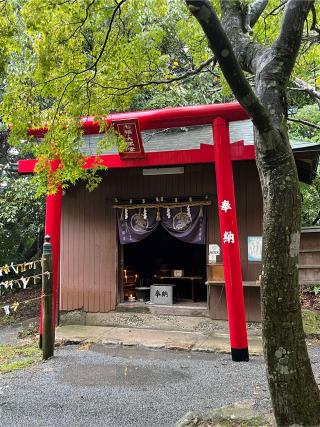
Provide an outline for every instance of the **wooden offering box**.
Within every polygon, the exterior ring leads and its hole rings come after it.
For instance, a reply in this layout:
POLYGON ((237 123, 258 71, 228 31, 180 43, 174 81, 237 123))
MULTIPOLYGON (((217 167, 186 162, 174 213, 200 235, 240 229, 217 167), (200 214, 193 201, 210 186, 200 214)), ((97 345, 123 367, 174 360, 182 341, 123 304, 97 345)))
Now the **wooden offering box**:
POLYGON ((207 279, 210 283, 212 281, 223 282, 224 280, 224 270, 223 263, 216 263, 214 264, 207 264, 207 279))

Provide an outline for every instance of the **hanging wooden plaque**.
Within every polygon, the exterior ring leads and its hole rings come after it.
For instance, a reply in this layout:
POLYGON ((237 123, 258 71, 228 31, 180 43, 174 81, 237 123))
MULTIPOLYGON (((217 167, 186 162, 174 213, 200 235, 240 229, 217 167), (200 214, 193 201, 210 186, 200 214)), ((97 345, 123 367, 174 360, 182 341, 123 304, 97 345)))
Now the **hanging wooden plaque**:
POLYGON ((123 136, 128 143, 128 145, 125 151, 119 153, 122 160, 131 159, 141 159, 146 157, 141 136, 138 119, 126 119, 122 120, 114 121, 112 123, 115 129, 118 134, 123 136))

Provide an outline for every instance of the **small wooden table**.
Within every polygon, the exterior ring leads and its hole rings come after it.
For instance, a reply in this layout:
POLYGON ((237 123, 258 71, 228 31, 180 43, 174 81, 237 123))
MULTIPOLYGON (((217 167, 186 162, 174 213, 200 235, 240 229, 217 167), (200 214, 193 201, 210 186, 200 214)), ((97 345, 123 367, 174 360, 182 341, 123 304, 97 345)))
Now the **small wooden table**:
MULTIPOLYGON (((208 287, 208 301, 209 317, 214 320, 227 320, 228 318, 225 291, 225 281, 207 281, 206 284, 208 287)), ((246 321, 261 321, 260 294, 260 283, 257 281, 243 281, 243 287, 244 299, 246 310, 246 321)))
POLYGON ((156 275, 153 277, 162 281, 167 280, 189 280, 191 283, 192 301, 194 302, 196 301, 195 296, 195 282, 198 281, 204 281, 206 277, 202 276, 183 276, 179 277, 171 276, 158 276, 156 275))
MULTIPOLYGON (((242 281, 243 287, 260 287, 260 283, 257 281, 242 281)), ((206 285, 217 286, 223 286, 225 285, 225 281, 211 281, 209 280, 205 282, 206 285)))

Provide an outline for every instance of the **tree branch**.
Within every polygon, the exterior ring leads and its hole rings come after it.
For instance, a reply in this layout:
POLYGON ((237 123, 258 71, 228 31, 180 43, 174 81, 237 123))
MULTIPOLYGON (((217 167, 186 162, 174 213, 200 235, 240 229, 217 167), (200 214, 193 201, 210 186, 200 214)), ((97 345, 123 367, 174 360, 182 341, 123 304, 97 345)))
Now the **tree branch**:
POLYGON ((271 16, 274 15, 278 15, 283 7, 285 6, 288 0, 283 0, 283 2, 282 2, 277 6, 270 11, 266 16, 267 17, 271 15, 271 16))
POLYGON ((2 0, 1 3, 0 13, 2 13, 7 5, 7 0, 2 0))
POLYGON ((292 71, 301 44, 301 40, 305 21, 310 10, 314 4, 314 0, 289 0, 286 5, 283 19, 279 36, 278 37, 273 46, 281 63, 282 58, 281 72, 284 74, 286 81, 288 79, 292 71))
POLYGON ((306 92, 308 95, 316 101, 320 109, 320 91, 318 91, 312 86, 306 82, 298 78, 296 78, 293 82, 294 86, 295 85, 298 90, 306 92))
POLYGON ((62 40, 62 44, 67 42, 76 35, 77 32, 84 26, 87 21, 89 17, 90 8, 95 4, 96 0, 92 0, 86 7, 85 10, 85 14, 84 18, 74 24, 78 24, 77 26, 72 32, 66 39, 62 40))
POLYGON ((175 76, 169 79, 157 80, 152 80, 145 82, 137 83, 123 87, 110 86, 106 86, 99 84, 100 87, 106 89, 110 89, 126 93, 131 90, 137 88, 141 88, 153 85, 157 85, 170 84, 174 82, 180 81, 192 76, 199 74, 209 65, 212 63, 215 65, 216 61, 214 57, 212 57, 202 63, 195 69, 187 71, 179 76, 175 76))
POLYGON ((40 83, 35 84, 35 86, 42 86, 57 80, 63 79, 67 77, 72 76, 71 80, 66 84, 68 85, 73 82, 75 77, 81 75, 90 71, 93 71, 96 75, 98 64, 102 57, 105 51, 107 45, 114 21, 118 12, 121 13, 121 6, 128 0, 121 0, 116 3, 116 7, 114 9, 111 17, 109 21, 107 32, 101 48, 93 63, 85 68, 79 71, 74 71, 72 70, 60 75, 47 80, 40 83))
POLYGON ((185 0, 186 4, 190 11, 198 21, 208 39, 209 44, 217 59, 224 75, 226 79, 237 99, 251 117, 254 124, 260 133, 265 133, 273 129, 269 115, 254 93, 250 85, 246 79, 233 51, 231 44, 209 0, 185 0))
MULTIPOLYGON (((262 14, 266 7, 269 1, 270 0, 257 0, 251 5, 249 5, 248 10, 248 21, 250 29, 251 30, 258 20, 262 14)), ((250 32, 252 31, 247 31, 250 32)))
POLYGON ((320 210, 317 215, 313 221, 312 220, 312 225, 316 225, 317 223, 320 219, 320 210))
POLYGON ((287 120, 293 122, 305 125, 311 127, 315 128, 316 129, 320 129, 320 126, 311 122, 301 119, 296 119, 288 117, 287 120))
POLYGON ((310 28, 310 30, 315 32, 317 34, 315 35, 307 35, 306 40, 307 40, 312 43, 320 43, 320 28, 317 27, 317 13, 314 3, 311 8, 312 18, 312 22, 310 28))
POLYGON ((242 28, 244 32, 251 33, 253 27, 256 23, 268 4, 269 0, 257 0, 252 4, 248 4, 243 3, 239 0, 236 0, 232 2, 229 0, 220 0, 222 11, 223 11, 223 15, 230 14, 231 11, 237 15, 241 19, 242 23, 242 28))
POLYGON ((317 14, 316 9, 314 3, 311 8, 312 16, 312 23, 310 29, 311 30, 316 31, 319 35, 320 33, 320 29, 318 28, 317 27, 317 14))
POLYGON ((262 55, 265 49, 260 43, 251 40, 247 33, 251 31, 250 23, 248 13, 250 9, 246 6, 242 6, 240 0, 236 0, 232 1, 228 0, 220 0, 222 15, 221 23, 235 51, 238 62, 242 69, 255 75, 256 67, 256 61, 259 56, 262 55))

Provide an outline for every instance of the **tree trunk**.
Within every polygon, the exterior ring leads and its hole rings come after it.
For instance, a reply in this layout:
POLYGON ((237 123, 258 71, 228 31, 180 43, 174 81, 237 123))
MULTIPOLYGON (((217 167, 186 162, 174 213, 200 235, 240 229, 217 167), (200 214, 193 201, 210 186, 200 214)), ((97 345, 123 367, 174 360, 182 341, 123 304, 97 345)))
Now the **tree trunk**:
MULTIPOLYGON (((264 347, 268 379, 275 417, 278 425, 302 425, 309 426, 320 425, 320 393, 312 372, 305 341, 299 297, 298 262, 300 235, 301 201, 297 171, 289 141, 286 123, 286 88, 300 47, 304 24, 315 0, 288 0, 283 14, 283 18, 278 37, 272 45, 267 47, 254 43, 243 30, 243 3, 239 0, 220 0, 222 12, 222 25, 210 0, 185 0, 189 9, 198 20, 206 36, 224 75, 237 99, 245 109, 255 125, 256 131, 255 144, 257 165, 260 176, 264 207, 263 230, 263 265, 261 291, 262 295, 262 312, 264 347), (248 71, 255 75, 256 93, 248 85, 242 70, 248 71)), ((257 0, 254 4, 258 16, 268 2, 257 0)), ((253 23, 257 16, 251 21, 250 14, 244 23, 253 23)))
POLYGON ((315 426, 320 424, 320 392, 313 375, 305 341, 300 304, 298 273, 301 215, 301 198, 296 167, 289 140, 283 113, 285 108, 283 98, 279 97, 281 90, 274 77, 266 75, 256 81, 258 98, 270 113, 274 124, 278 127, 278 134, 267 137, 273 139, 266 144, 266 137, 256 133, 256 160, 261 182, 264 208, 263 227, 263 267, 261 287, 264 354, 267 365, 268 381, 277 424, 285 426, 294 424, 315 426), (270 148, 265 150, 266 145, 270 148))

